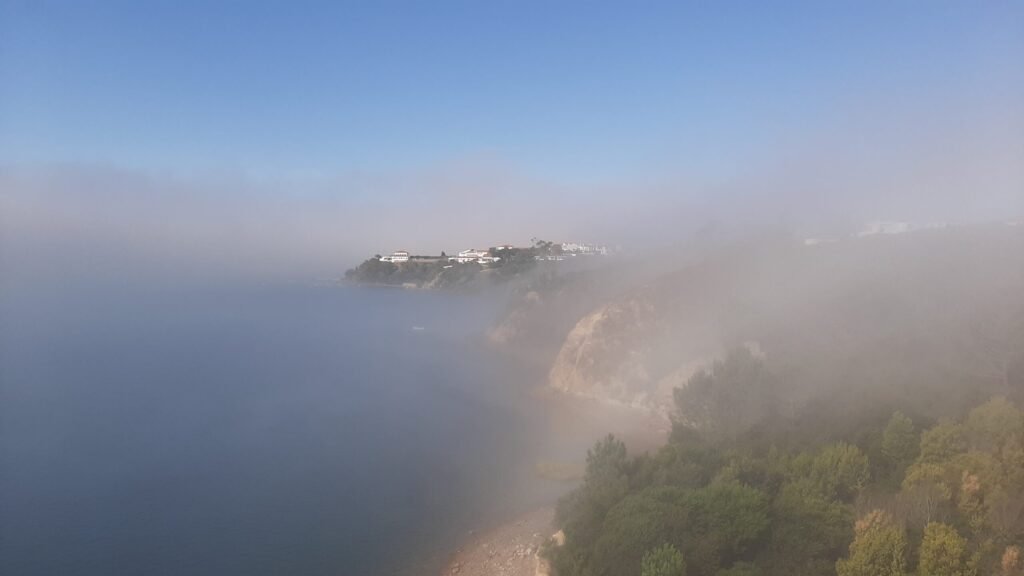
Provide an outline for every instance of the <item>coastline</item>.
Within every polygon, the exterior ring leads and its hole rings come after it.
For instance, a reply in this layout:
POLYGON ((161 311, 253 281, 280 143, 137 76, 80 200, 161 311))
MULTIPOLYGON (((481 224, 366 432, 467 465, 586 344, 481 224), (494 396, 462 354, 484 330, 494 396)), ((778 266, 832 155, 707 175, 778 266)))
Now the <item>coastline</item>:
MULTIPOLYGON (((440 576, 548 576, 547 568, 538 555, 541 545, 554 537, 558 527, 553 525, 555 504, 551 502, 478 531, 471 531, 443 565, 440 576)), ((577 444, 581 438, 598 439, 610 433, 620 437, 633 454, 657 449, 667 439, 669 423, 654 411, 591 398, 561 393, 544 388, 535 390, 534 401, 543 405, 550 418, 549 429, 557 443, 577 444)), ((574 485, 582 478, 583 458, 592 442, 587 441, 571 450, 582 461, 551 460, 553 466, 574 469, 575 478, 550 478, 555 481, 569 481, 574 485)), ((537 460, 537 474, 543 474, 542 465, 550 461, 537 460)))
POLYGON ((538 554, 541 545, 553 536, 554 506, 544 506, 484 531, 472 538, 452 554, 441 572, 441 576, 540 576, 546 574, 538 554))

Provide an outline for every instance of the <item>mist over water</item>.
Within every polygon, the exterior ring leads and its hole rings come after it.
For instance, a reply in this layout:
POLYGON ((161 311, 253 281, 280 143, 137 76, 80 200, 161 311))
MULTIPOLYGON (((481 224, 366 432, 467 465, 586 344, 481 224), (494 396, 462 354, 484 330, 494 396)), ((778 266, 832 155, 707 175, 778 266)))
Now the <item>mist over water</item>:
MULTIPOLYGON (((1024 411, 1024 340, 1024 3, 485 3, 260 3, 0 2, 0 576, 270 575, 421 576, 441 573, 454 551, 461 576, 488 576, 498 560, 532 574, 543 559, 556 574, 638 575, 648 554, 664 552, 689 574, 837 574, 867 503, 933 502, 935 493, 904 485, 925 453, 925 436, 951 418, 968 427, 1003 413, 1015 451, 992 450, 982 425, 969 452, 944 455, 945 517, 953 534, 969 526, 971 563, 942 573, 1024 573, 1024 411), (556 522, 496 552, 494 525, 534 531, 522 513, 543 514, 566 492, 556 522), (977 447, 1008 470, 969 483, 977 447), (608 246, 608 255, 563 254, 564 242, 608 246), (446 256, 493 247, 489 257, 456 265, 446 256), (559 528, 565 541, 542 558, 533 554, 559 528), (340 281, 422 289, 342 288, 340 281), (481 547, 482 573, 460 558, 481 547), (835 462, 856 464, 846 485, 835 462), (993 512, 983 535, 982 504, 993 512)), ((904 551, 923 557, 922 521, 904 551)), ((915 558, 902 574, 927 573, 915 558)))
POLYGON ((525 377, 480 346, 480 332, 496 310, 485 297, 404 291, 293 287, 139 288, 128 289, 55 287, 5 291, 0 298, 0 374, 2 405, 0 455, 3 498, 0 572, 7 574, 386 574, 430 572, 470 529, 549 498, 566 487, 532 479, 531 458, 543 434, 543 424, 524 407, 525 377))

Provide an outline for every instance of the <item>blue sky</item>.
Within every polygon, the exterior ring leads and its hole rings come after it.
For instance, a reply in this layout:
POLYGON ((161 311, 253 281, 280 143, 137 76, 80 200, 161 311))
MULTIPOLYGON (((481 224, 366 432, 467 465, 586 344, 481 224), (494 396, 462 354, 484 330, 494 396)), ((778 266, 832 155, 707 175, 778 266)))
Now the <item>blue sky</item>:
POLYGON ((4 0, 1 14, 0 99, 3 134, 0 151, 5 162, 73 162, 176 171, 228 170, 278 176, 417 168, 479 155, 496 157, 530 174, 559 181, 587 183, 638 178, 668 171, 690 171, 714 180, 746 162, 770 162, 779 140, 826 127, 860 99, 896 103, 929 97, 939 107, 982 93, 995 97, 1019 95, 1024 54, 1024 4, 995 2, 619 3, 521 2, 14 2, 4 0))
POLYGON ((92 262, 98 254, 131 255, 132 261, 222 269, 242 262, 259 271, 283 268, 327 276, 368 254, 402 248, 426 252, 545 238, 643 245, 684 242, 709 221, 745 229, 767 224, 802 231, 843 231, 870 219, 975 221, 1024 217, 1024 2, 530 2, 217 2, 0 0, 0 234, 9 254, 19 252, 30 262, 92 262))

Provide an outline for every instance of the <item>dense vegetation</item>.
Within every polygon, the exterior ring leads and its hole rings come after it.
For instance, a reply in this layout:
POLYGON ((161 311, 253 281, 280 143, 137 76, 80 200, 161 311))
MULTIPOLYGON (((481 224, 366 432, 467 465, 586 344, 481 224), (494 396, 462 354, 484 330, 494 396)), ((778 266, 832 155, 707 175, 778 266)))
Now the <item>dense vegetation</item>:
MULTIPOLYGON (((676 417, 669 443, 655 453, 629 457, 623 443, 610 435, 589 451, 584 483, 560 502, 555 520, 566 534, 565 545, 545 550, 558 576, 802 576, 894 576, 914 574, 921 576, 1024 575, 1024 413, 1006 398, 998 395, 976 406, 962 405, 959 419, 931 420, 911 402, 879 419, 876 402, 849 403, 847 396, 835 395, 793 411, 785 402, 788 374, 743 347, 676 390, 676 417), (846 412, 840 427, 821 415, 846 412)), ((933 400, 923 395, 916 400, 922 407, 933 400)))

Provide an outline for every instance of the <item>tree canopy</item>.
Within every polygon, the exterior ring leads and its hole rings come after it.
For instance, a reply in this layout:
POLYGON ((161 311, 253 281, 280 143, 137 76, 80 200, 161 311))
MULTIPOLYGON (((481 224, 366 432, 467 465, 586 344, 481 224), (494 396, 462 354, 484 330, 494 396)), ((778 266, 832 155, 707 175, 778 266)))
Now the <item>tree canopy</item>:
POLYGON ((901 410, 866 421, 845 438, 833 439, 816 431, 818 419, 781 418, 776 414, 741 407, 737 416, 743 424, 717 424, 710 420, 727 417, 726 404, 764 386, 781 386, 780 378, 756 356, 744 351, 732 354, 676 393, 679 411, 669 442, 655 453, 630 456, 621 440, 607 436, 588 453, 586 474, 582 485, 560 501, 556 521, 565 531, 565 544, 545 552, 559 576, 644 576, 675 573, 684 565, 686 576, 907 576, 973 576, 983 574, 1024 575, 1020 550, 1024 542, 1024 413, 1008 400, 999 396, 967 411, 961 420, 946 420, 918 426, 901 410))
POLYGON ((670 544, 664 544, 647 552, 642 559, 641 568, 641 576, 685 576, 686 572, 685 562, 682 555, 675 547, 670 544))

